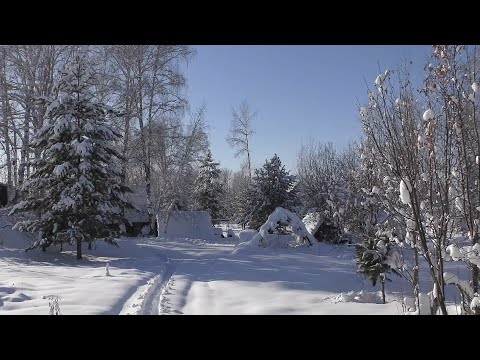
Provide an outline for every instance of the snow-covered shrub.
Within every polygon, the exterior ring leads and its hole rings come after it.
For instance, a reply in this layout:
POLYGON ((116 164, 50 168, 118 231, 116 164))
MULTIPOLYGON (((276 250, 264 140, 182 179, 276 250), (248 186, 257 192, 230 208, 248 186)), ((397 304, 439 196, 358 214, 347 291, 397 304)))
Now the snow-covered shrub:
POLYGON ((337 152, 331 143, 325 144, 314 142, 302 146, 298 156, 297 166, 298 176, 298 194, 305 209, 315 208, 321 219, 321 223, 316 225, 321 229, 316 229, 312 232, 318 240, 335 244, 354 241, 356 236, 354 229, 358 220, 358 208, 360 201, 358 200, 359 190, 358 180, 355 175, 358 164, 358 150, 352 145, 342 152, 337 152))
POLYGON ((270 240, 279 240, 286 241, 287 238, 269 237, 274 232, 277 227, 287 226, 290 227, 295 239, 295 245, 307 245, 312 246, 317 243, 316 239, 313 236, 306 228, 304 224, 298 216, 286 209, 278 207, 272 212, 265 223, 260 228, 258 232, 251 240, 244 243, 253 246, 261 246, 268 247, 277 246, 270 240))

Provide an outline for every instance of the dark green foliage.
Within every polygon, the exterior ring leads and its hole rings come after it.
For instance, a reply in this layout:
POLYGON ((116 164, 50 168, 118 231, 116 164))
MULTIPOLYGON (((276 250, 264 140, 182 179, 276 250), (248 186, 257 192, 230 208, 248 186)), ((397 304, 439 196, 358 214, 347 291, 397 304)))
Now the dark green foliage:
POLYGON ((325 219, 325 221, 319 226, 317 231, 315 232, 314 236, 318 241, 333 244, 340 244, 347 241, 340 237, 340 231, 338 227, 329 219, 325 219))
POLYGON ((356 245, 357 253, 357 272, 361 274, 372 282, 374 287, 379 279, 382 285, 382 293, 383 303, 385 304, 385 281, 393 281, 385 276, 391 272, 399 276, 401 275, 396 270, 391 268, 387 263, 390 250, 390 245, 387 241, 369 238, 364 240, 364 243, 356 245))
POLYGON ((210 212, 212 219, 217 219, 221 216, 220 211, 220 198, 223 187, 219 180, 220 174, 220 170, 218 169, 219 163, 214 162, 210 149, 208 150, 206 156, 200 161, 200 171, 197 180, 197 186, 195 192, 195 201, 197 210, 210 212))
POLYGON ((122 207, 134 208, 123 195, 131 189, 122 185, 120 179, 121 172, 118 162, 122 157, 115 148, 114 141, 119 139, 121 135, 114 131, 109 122, 110 118, 120 114, 103 104, 96 102, 94 93, 95 77, 86 65, 85 59, 77 56, 71 65, 67 66, 63 72, 54 92, 56 96, 52 99, 40 99, 46 102, 47 108, 44 119, 45 125, 37 131, 31 145, 41 157, 30 162, 34 170, 22 188, 24 199, 13 208, 11 213, 22 212, 29 214, 30 219, 16 224, 15 229, 38 234, 38 239, 30 248, 40 247, 44 250, 51 245, 77 244, 77 258, 81 258, 81 244, 85 242, 90 244, 98 238, 115 245, 114 238, 118 233, 118 224, 123 222, 122 207))
POLYGON ((383 303, 385 303, 385 282, 387 281, 391 282, 391 279, 387 278, 386 274, 391 272, 399 276, 399 273, 388 265, 388 258, 390 251, 390 245, 387 241, 369 238, 364 240, 364 243, 356 245, 357 259, 357 272, 361 274, 366 278, 372 281, 372 285, 375 286, 378 280, 380 279, 382 287, 383 303))
POLYGON ((280 158, 275 154, 271 160, 266 161, 262 168, 255 170, 252 187, 248 194, 248 212, 247 219, 250 228, 257 229, 265 222, 270 214, 278 207, 282 207, 287 209, 291 209, 296 198, 296 193, 293 180, 282 164, 280 158))
POLYGON ((368 239, 361 244, 356 244, 357 260, 357 272, 361 274, 366 278, 372 281, 372 285, 375 286, 377 281, 381 274, 385 273, 390 271, 390 266, 385 263, 387 256, 383 250, 379 249, 376 245, 376 240, 368 239))

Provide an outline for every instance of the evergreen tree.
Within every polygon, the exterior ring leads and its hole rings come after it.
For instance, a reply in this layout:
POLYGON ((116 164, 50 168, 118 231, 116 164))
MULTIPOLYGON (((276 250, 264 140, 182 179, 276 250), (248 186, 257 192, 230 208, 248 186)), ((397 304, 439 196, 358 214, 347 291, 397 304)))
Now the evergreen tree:
POLYGON ((18 222, 14 228, 25 232, 38 233, 38 239, 29 249, 40 247, 44 250, 51 245, 76 244, 78 260, 82 258, 82 242, 90 244, 97 238, 115 245, 114 238, 117 232, 112 225, 122 221, 122 207, 133 207, 124 197, 124 193, 131 190, 121 185, 120 178, 121 172, 117 161, 122 158, 113 145, 120 135, 114 131, 109 123, 110 118, 120 115, 104 104, 95 102, 94 86, 96 80, 94 75, 88 68, 85 59, 77 55, 72 63, 63 70, 59 81, 54 90, 55 98, 40 100, 46 102, 47 108, 44 118, 44 126, 36 132, 31 145, 41 156, 30 163, 35 169, 22 188, 24 199, 13 208, 11 213, 22 212, 31 214, 30 220, 18 222))
POLYGON ((375 286, 378 280, 381 282, 383 303, 385 303, 385 281, 392 281, 386 277, 387 273, 392 272, 397 275, 400 275, 395 269, 391 268, 388 262, 388 257, 390 250, 390 244, 382 240, 378 240, 366 238, 362 244, 356 244, 357 260, 357 272, 372 281, 372 286, 375 286))
POLYGON ((213 219, 219 218, 220 214, 220 196, 223 188, 219 178, 220 176, 220 170, 218 169, 219 163, 214 162, 210 149, 208 150, 205 157, 201 160, 200 164, 199 175, 197 179, 197 186, 195 190, 195 195, 197 207, 197 210, 204 211, 208 211, 213 219))
POLYGON ((248 194, 248 213, 247 217, 250 228, 257 229, 265 222, 270 214, 274 211, 276 207, 282 207, 291 209, 294 204, 295 198, 296 200, 294 183, 292 177, 282 164, 280 158, 275 154, 271 160, 267 160, 261 169, 255 169, 255 175, 253 179, 252 187, 248 194))

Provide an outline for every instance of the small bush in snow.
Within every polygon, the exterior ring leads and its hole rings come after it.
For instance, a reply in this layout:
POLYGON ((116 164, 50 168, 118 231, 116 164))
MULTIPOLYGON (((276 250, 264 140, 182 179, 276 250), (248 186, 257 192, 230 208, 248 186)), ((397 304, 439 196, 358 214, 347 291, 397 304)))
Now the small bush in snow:
POLYGON ((356 244, 357 258, 357 272, 361 274, 372 281, 372 285, 375 286, 379 278, 382 286, 382 293, 383 303, 385 303, 385 281, 391 281, 391 279, 387 278, 386 274, 392 272, 398 275, 400 275, 396 270, 391 268, 388 264, 387 256, 391 247, 382 240, 367 239, 361 244, 356 244))

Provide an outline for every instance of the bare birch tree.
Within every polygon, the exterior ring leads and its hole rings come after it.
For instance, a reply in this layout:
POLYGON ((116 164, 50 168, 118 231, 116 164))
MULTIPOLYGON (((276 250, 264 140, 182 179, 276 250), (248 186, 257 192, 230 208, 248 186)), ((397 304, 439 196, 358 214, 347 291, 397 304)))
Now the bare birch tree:
POLYGON ((235 158, 246 154, 248 178, 250 182, 252 177, 251 154, 251 138, 254 133, 253 128, 253 122, 257 115, 257 112, 252 110, 250 106, 245 99, 244 99, 237 108, 232 108, 232 116, 231 127, 227 141, 236 151, 235 158))

